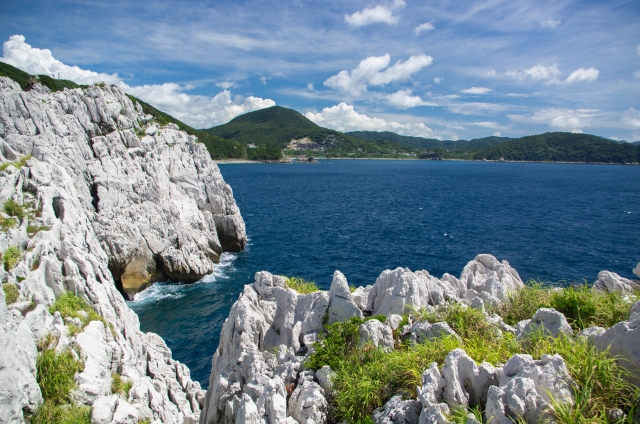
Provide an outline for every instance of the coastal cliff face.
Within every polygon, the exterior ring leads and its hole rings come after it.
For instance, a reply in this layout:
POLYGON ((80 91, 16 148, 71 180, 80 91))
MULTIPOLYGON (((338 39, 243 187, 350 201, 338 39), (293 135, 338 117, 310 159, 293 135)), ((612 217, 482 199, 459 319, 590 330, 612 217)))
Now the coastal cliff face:
MULTIPOLYGON (((384 271, 373 285, 351 290, 343 273, 336 271, 329 291, 301 294, 288 287, 286 278, 265 272, 256 273, 254 284, 246 286, 231 310, 221 332, 220 344, 213 357, 209 386, 200 418, 200 424, 225 423, 315 423, 338 422, 347 418, 336 414, 335 370, 316 361, 313 356, 318 348, 328 353, 337 346, 337 356, 346 354, 348 345, 356 342, 355 371, 346 385, 356 385, 365 366, 363 359, 372 349, 389 354, 406 342, 411 346, 429 341, 435 345, 446 339, 449 346, 441 363, 434 362, 422 369, 416 397, 407 400, 407 389, 393 395, 384 405, 364 417, 378 424, 449 423, 455 408, 481 408, 487 421, 507 424, 519 419, 531 424, 553 418, 553 404, 573 404, 576 384, 560 354, 543 354, 537 359, 517 349, 500 363, 476 362, 462 347, 466 346, 460 336, 446 321, 436 322, 422 318, 421 311, 442 317, 450 307, 459 313, 474 310, 471 326, 484 327, 487 339, 479 338, 479 345, 506 339, 512 347, 527 346, 528 338, 540 333, 573 343, 574 331, 563 314, 551 308, 538 308, 531 318, 510 326, 498 315, 487 311, 496 310, 525 287, 517 272, 505 261, 501 262, 491 255, 480 255, 466 265, 459 278, 448 274, 439 279, 424 271, 413 272, 404 268, 384 271), (346 327, 331 327, 349 322, 357 326, 352 335, 336 339, 346 327)), ((603 270, 593 289, 599 293, 620 293, 623 307, 631 311, 628 319, 609 328, 590 327, 577 334, 576 340, 589 340, 601 353, 610 348, 624 359, 623 364, 636 373, 640 363, 640 300, 632 305, 640 284, 603 270)), ((470 414, 468 422, 465 411, 465 422, 476 423, 481 417, 470 414)), ((625 414, 615 407, 608 412, 619 418, 625 414)))
POLYGON ((246 243, 245 227, 231 191, 203 145, 171 124, 161 129, 117 87, 99 85, 53 93, 39 85, 26 93, 9 78, 0 77, 0 201, 3 205, 0 247, 4 262, 0 274, 4 290, 0 290, 0 422, 24 422, 43 405, 43 393, 37 382, 37 353, 48 347, 59 353, 68 352, 83 365, 74 377, 76 387, 70 395, 76 404, 90 405, 93 423, 135 423, 142 421, 169 423, 197 422, 205 396, 198 383, 191 380, 188 368, 171 358, 171 352, 159 335, 141 332, 137 315, 129 309, 116 284, 129 296, 158 280, 168 277, 178 281, 194 281, 211 272, 223 251, 239 251, 246 243), (86 310, 57 310, 56 301, 71 295, 76 305, 87 305, 86 310), (125 381, 128 390, 114 394, 115 380, 125 381))

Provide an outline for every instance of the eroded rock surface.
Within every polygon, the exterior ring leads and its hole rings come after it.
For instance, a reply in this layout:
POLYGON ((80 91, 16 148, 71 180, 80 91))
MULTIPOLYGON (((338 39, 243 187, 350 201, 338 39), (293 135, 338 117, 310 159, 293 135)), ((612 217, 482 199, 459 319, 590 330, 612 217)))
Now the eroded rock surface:
MULTIPOLYGON (((116 86, 96 86, 51 93, 45 88, 23 92, 15 82, 3 77, 0 83, 0 142, 3 154, 0 161, 13 161, 25 155, 33 155, 34 159, 20 175, 31 185, 24 188, 34 192, 39 187, 55 188, 57 179, 64 173, 71 183, 66 194, 78 200, 81 212, 89 219, 100 242, 109 259, 109 268, 127 296, 131 296, 154 282, 168 277, 177 281, 194 281, 211 272, 223 251, 240 251, 246 243, 245 228, 230 187, 223 180, 218 168, 212 161, 205 147, 172 123, 161 129, 157 124, 150 125, 143 137, 138 136, 150 118, 116 86)), ((51 193, 55 216, 61 219, 65 213, 66 197, 51 193)), ((2 200, 8 199, 8 193, 2 193, 2 200)), ((14 238, 13 244, 21 243, 14 238)))

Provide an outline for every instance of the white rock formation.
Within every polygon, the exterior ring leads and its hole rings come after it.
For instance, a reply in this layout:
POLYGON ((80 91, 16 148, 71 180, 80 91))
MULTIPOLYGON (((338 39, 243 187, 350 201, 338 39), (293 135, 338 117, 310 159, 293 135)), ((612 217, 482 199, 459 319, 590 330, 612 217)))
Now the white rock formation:
MULTIPOLYGON (((205 146, 172 125, 159 129, 156 123, 141 139, 137 134, 148 117, 116 86, 97 86, 51 93, 45 88, 23 92, 17 84, 7 78, 0 80, 0 143, 2 147, 0 162, 31 154, 36 159, 20 176, 29 182, 25 189, 34 193, 39 187, 56 188, 58 179, 68 177, 71 183, 66 193, 79 201, 81 211, 92 224, 102 247, 109 257, 109 268, 118 282, 129 296, 158 280, 168 277, 180 281, 194 281, 211 272, 222 251, 239 251, 246 243, 244 224, 230 189, 224 182, 217 167, 211 160, 205 146)), ((51 192, 55 217, 62 218, 68 199, 51 192)), ((6 200, 10 194, 3 191, 1 201, 6 200)))
POLYGON ((530 355, 514 355, 504 366, 497 386, 493 385, 488 388, 485 416, 498 424, 510 424, 521 418, 530 424, 534 424, 546 419, 552 418, 551 411, 551 394, 558 403, 574 403, 572 389, 575 384, 569 375, 563 360, 559 355, 543 355, 541 359, 535 362, 530 355))
POLYGON ((56 350, 72 349, 85 363, 84 370, 75 376, 79 388, 73 397, 94 407, 95 422, 135 422, 146 419, 159 423, 196 423, 205 397, 198 383, 191 380, 188 368, 173 359, 164 341, 155 334, 140 332, 137 315, 129 309, 115 285, 118 281, 131 294, 163 275, 188 282, 211 271, 220 251, 240 249, 246 241, 243 223, 230 191, 203 146, 170 124, 140 138, 144 123, 151 119, 116 86, 96 86, 53 93, 41 86, 24 93, 15 82, 0 76, 0 162, 16 161, 27 155, 33 155, 20 170, 10 164, 0 175, 0 204, 12 198, 31 212, 19 225, 0 235, 0 253, 15 245, 23 253, 14 269, 0 271, 0 279, 19 288, 20 300, 7 308, 0 290, 0 422, 24 422, 24 412, 31 413, 43 402, 35 377, 36 345, 49 333, 58 338, 56 350), (75 337, 68 330, 69 323, 80 324, 77 320, 63 320, 59 314, 51 315, 47 308, 67 290, 81 297, 107 321, 108 329, 99 321, 91 322, 75 337), (114 372, 133 384, 127 399, 111 394, 111 376, 114 372), (35 235, 26 234, 28 225, 46 227, 35 235))
POLYGON ((519 322, 516 329, 516 335, 518 339, 526 338, 529 335, 533 333, 539 332, 552 337, 558 337, 561 333, 567 335, 573 335, 573 331, 571 327, 563 314, 552 308, 539 308, 531 319, 519 322))
POLYGON ((633 272, 639 279, 640 277, 640 261, 634 269, 633 268, 633 272))
POLYGON ((366 343, 372 343, 375 348, 380 348, 387 352, 393 350, 394 346, 393 332, 391 328, 376 319, 372 319, 360 325, 359 332, 359 344, 362 345, 366 343))
POLYGON ((618 292, 626 294, 629 294, 634 292, 640 290, 640 282, 635 281, 622 277, 615 273, 608 271, 601 271, 598 275, 598 279, 594 284, 594 289, 606 292, 618 292))

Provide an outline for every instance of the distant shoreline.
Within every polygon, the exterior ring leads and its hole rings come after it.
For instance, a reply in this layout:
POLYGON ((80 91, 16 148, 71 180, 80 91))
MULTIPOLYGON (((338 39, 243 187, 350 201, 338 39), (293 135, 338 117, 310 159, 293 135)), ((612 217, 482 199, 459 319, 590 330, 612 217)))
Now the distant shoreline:
MULTIPOLYGON (((378 160, 401 161, 458 161, 468 162, 517 163, 536 163, 559 164, 609 165, 635 166, 639 166, 640 164, 636 163, 615 163, 593 162, 580 162, 558 161, 518 161, 506 160, 502 161, 498 160, 481 160, 467 159, 451 158, 435 160, 427 159, 421 159, 413 157, 403 158, 360 158, 338 157, 333 157, 331 158, 320 158, 316 160, 328 161, 339 160, 378 160)), ((273 160, 259 160, 237 159, 222 159, 218 160, 213 160, 213 162, 219 165, 240 164, 259 164, 263 163, 270 164, 293 164, 296 162, 280 162, 273 160)))

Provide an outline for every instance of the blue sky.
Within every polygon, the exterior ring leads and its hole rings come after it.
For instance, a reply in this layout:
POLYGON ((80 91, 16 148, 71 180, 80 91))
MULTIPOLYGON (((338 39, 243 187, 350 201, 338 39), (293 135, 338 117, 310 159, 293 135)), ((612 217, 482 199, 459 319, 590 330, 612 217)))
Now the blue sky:
POLYGON ((101 80, 121 85, 127 91, 197 128, 222 124, 241 113, 276 104, 298 110, 322 126, 342 130, 388 130, 403 134, 437 138, 468 139, 497 134, 514 137, 550 131, 578 131, 630 141, 640 140, 640 1, 615 1, 438 1, 386 0, 382 1, 252 0, 204 2, 194 1, 20 1, 4 3, 0 11, 0 42, 4 43, 2 60, 34 73, 47 73, 84 83, 101 80))

